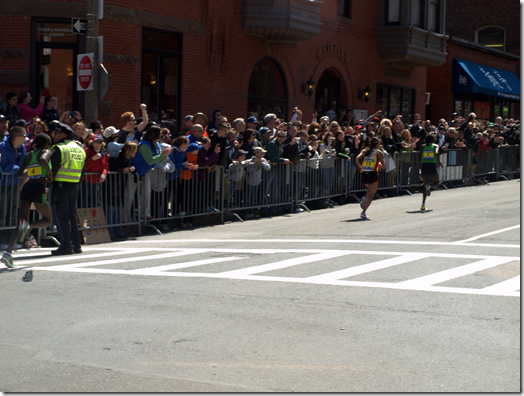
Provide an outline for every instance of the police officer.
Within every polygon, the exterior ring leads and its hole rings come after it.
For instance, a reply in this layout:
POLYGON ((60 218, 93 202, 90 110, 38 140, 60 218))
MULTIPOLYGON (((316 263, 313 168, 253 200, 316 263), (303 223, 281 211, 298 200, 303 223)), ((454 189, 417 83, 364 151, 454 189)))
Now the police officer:
POLYGON ((74 132, 70 127, 57 121, 50 122, 50 130, 55 129, 54 144, 50 161, 52 165, 53 177, 53 181, 51 203, 53 215, 58 227, 61 244, 57 250, 52 251, 52 255, 66 255, 76 253, 82 253, 81 244, 81 239, 78 222, 77 209, 77 202, 79 191, 79 183, 81 179, 85 162, 85 152, 79 144, 72 140, 74 132))

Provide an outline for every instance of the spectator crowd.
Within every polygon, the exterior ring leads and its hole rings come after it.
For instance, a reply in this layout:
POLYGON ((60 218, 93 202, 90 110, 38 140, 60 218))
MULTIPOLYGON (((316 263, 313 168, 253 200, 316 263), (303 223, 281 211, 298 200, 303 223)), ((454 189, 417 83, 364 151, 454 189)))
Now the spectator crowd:
MULTIPOLYGON (((167 110, 159 124, 149 120, 147 105, 141 103, 139 118, 131 110, 122 114, 118 125, 104 127, 99 121, 87 125, 78 111, 68 110, 58 115, 55 96, 42 97, 34 110, 30 105, 32 98, 28 91, 17 95, 11 92, 5 95, 5 103, 0 109, 0 179, 6 173, 14 175, 2 181, 3 202, 6 206, 6 190, 20 185, 15 175, 25 154, 31 152, 33 139, 44 132, 53 139, 56 128, 69 128, 74 132, 73 137, 85 150, 86 158, 78 206, 84 208, 99 206, 109 172, 117 172, 122 178, 118 188, 106 193, 106 216, 110 225, 128 222, 137 188, 136 180, 143 180, 139 183, 142 214, 146 220, 163 218, 157 225, 163 230, 168 230, 166 198, 169 194, 169 185, 177 185, 176 193, 171 204, 171 211, 180 217, 181 227, 192 227, 193 219, 181 202, 198 201, 206 212, 214 212, 221 203, 206 190, 189 187, 215 175, 213 182, 221 185, 224 191, 224 208, 234 203, 238 184, 244 179, 245 189, 242 200, 246 209, 241 212, 244 219, 281 214, 288 209, 284 206, 272 205, 253 210, 256 201, 254 197, 261 193, 263 179, 273 179, 273 188, 286 188, 275 180, 280 176, 274 170, 291 166, 297 178, 302 177, 299 160, 317 161, 320 165, 321 188, 332 188, 334 160, 338 158, 346 163, 366 148, 373 137, 379 138, 381 151, 391 158, 396 152, 400 159, 411 152, 420 150, 428 134, 433 134, 441 154, 453 149, 474 151, 473 164, 489 148, 520 144, 520 120, 498 118, 493 122, 477 119, 473 112, 465 118, 455 112, 449 119, 441 118, 435 123, 414 114, 412 123, 405 123, 400 115, 388 117, 379 110, 366 119, 356 119, 351 110, 329 111, 325 116, 314 113, 307 119, 300 109, 294 107, 291 119, 285 120, 281 113, 251 114, 247 118, 235 117, 215 109, 210 120, 203 112, 185 116, 177 131, 174 110, 167 110), (15 126, 25 129, 24 140, 9 135, 15 126)), ((7 210, 0 212, 0 228, 17 206, 10 199, 7 210)), ((125 238, 120 226, 110 228, 111 237, 116 240, 125 238)), ((8 235, 0 229, 0 248, 7 243, 8 235)), ((329 199, 319 202, 320 207, 336 205, 335 201, 329 199)), ((274 189, 270 193, 274 199, 278 195, 274 189)), ((292 207, 295 212, 303 211, 301 207, 292 207)), ((473 180, 463 180, 467 185, 473 180)), ((395 180, 390 176, 389 185, 395 180)), ((308 192, 300 191, 302 197, 308 192)))

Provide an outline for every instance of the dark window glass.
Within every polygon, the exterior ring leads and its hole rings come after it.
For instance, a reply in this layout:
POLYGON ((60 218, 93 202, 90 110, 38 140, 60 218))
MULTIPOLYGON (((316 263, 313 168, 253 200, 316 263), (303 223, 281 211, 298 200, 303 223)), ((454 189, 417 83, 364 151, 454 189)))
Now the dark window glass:
POLYGON ((386 23, 389 24, 399 24, 400 22, 400 0, 387 0, 387 8, 386 23))
POLYGON ((344 17, 351 19, 351 0, 338 0, 338 14, 344 17))
POLYGON ((479 31, 478 34, 477 42, 482 45, 492 48, 500 50, 504 50, 505 44, 505 33, 503 29, 495 27, 489 27, 479 31))
POLYGON ((267 113, 274 113, 280 118, 287 118, 287 92, 285 78, 279 66, 271 58, 262 58, 255 66, 250 77, 248 97, 248 116, 254 115, 260 119, 267 113))
POLYGON ((439 6, 440 8, 439 2, 438 0, 430 0, 429 4, 428 17, 428 30, 436 32, 440 31, 439 30, 440 17, 440 13, 439 6))

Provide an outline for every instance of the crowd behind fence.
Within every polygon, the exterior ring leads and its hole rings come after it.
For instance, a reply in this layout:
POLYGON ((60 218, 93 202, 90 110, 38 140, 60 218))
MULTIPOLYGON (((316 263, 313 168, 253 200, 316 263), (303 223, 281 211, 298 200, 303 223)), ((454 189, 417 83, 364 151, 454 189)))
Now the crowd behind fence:
MULTIPOLYGON (((243 168, 240 175, 234 176, 219 166, 215 172, 209 172, 203 168, 185 173, 185 177, 172 178, 169 173, 162 173, 155 170, 149 172, 143 177, 130 173, 109 172, 106 181, 101 184, 92 184, 86 181, 80 183, 78 206, 80 211, 102 208, 106 224, 81 222, 81 230, 91 230, 108 227, 112 235, 123 233, 122 227, 136 226, 141 236, 143 227, 151 227, 160 234, 160 229, 167 229, 167 220, 178 219, 184 224, 191 226, 194 218, 214 214, 223 222, 226 215, 232 215, 241 221, 255 217, 255 213, 270 216, 278 211, 308 210, 314 207, 324 207, 335 197, 356 197, 366 190, 355 162, 354 155, 348 160, 337 158, 299 159, 296 163, 272 165, 269 171, 263 170, 257 175, 243 168)), ((477 156, 472 150, 456 149, 441 153, 439 172, 441 183, 471 180, 490 175, 496 179, 507 179, 520 174, 520 146, 507 146, 493 149, 489 147, 483 155, 477 156)), ((386 156, 386 169, 379 171, 378 193, 387 192, 396 196, 402 191, 407 193, 421 185, 419 151, 394 153, 386 156)), ((17 222, 16 211, 10 210, 18 201, 21 185, 13 187, 13 175, 5 174, 0 189, 0 231, 15 229, 17 222)), ((47 238, 55 240, 52 226, 39 232, 38 239, 47 238)), ((32 211, 33 218, 38 215, 36 211, 32 211)))

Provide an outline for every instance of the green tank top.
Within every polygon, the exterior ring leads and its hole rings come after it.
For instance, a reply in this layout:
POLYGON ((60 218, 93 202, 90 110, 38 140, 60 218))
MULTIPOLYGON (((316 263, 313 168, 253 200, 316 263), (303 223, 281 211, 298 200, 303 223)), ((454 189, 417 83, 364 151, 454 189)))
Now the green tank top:
POLYGON ((422 149, 422 158, 421 163, 431 163, 436 164, 436 146, 433 142, 428 145, 424 145, 422 149))
MULTIPOLYGON (((42 178, 46 178, 48 175, 47 171, 41 164, 38 160, 38 155, 42 150, 32 151, 31 153, 32 155, 30 163, 28 164, 27 171, 28 178, 31 180, 42 178)), ((49 167, 51 168, 51 163, 49 163, 49 167)))

